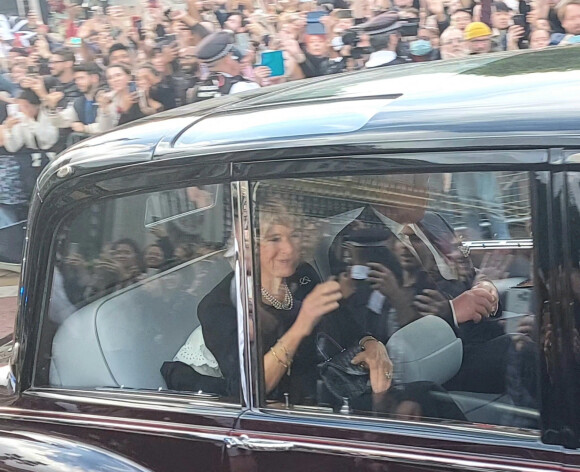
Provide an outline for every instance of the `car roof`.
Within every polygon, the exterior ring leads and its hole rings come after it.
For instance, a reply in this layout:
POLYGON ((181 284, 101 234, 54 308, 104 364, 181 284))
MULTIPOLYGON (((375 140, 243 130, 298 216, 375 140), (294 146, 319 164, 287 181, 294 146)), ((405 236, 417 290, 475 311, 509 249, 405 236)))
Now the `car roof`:
POLYGON ((259 151, 289 149, 288 156, 295 156, 301 149, 368 144, 384 149, 467 148, 475 146, 544 147, 580 144, 580 122, 578 85, 580 81, 580 46, 568 46, 535 51, 481 55, 466 59, 388 67, 289 83, 193 104, 146 118, 83 141, 63 153, 47 169, 40 180, 41 186, 64 165, 75 165, 87 171, 157 159, 180 158, 225 153, 236 161, 235 151, 243 151, 244 159, 254 156, 263 158, 259 151))

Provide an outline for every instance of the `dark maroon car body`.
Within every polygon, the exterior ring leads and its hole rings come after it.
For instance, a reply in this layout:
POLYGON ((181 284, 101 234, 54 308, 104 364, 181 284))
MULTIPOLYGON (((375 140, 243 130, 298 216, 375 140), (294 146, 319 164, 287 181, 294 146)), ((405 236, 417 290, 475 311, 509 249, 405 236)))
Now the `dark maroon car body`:
POLYGON ((260 404, 260 383, 253 377, 250 356, 241 362, 248 379, 243 385, 242 406, 172 393, 106 389, 89 391, 36 387, 33 380, 39 347, 40 316, 46 306, 52 237, 59 222, 83 199, 156 188, 169 182, 228 182, 235 186, 248 180, 377 171, 470 168, 474 170, 511 169, 550 175, 550 182, 531 211, 543 214, 535 244, 550 257, 553 266, 569 267, 565 249, 570 243, 563 211, 567 204, 559 185, 565 173, 580 168, 573 156, 580 151, 579 48, 570 47, 557 51, 489 56, 470 61, 365 72, 233 96, 160 115, 85 141, 61 155, 40 177, 31 207, 9 384, 0 398, 0 469, 12 471, 247 471, 470 471, 553 471, 580 470, 580 378, 571 351, 573 320, 566 310, 571 288, 552 275, 548 297, 559 349, 550 378, 542 372, 541 432, 484 425, 431 424, 427 422, 393 421, 312 411, 269 409, 260 404), (317 105, 322 115, 328 102, 357 101, 362 110, 373 110, 362 123, 359 116, 300 117, 301 107, 317 105), (261 113, 278 109, 279 122, 236 133, 218 127, 223 116, 259 122, 261 113), (210 129, 216 119, 211 141, 199 136, 189 143, 179 137, 201 125, 210 129), (513 161, 496 162, 488 151, 513 150, 513 161), (395 99, 396 106, 382 108, 377 101, 395 99), (482 159, 474 162, 472 153, 481 153, 482 159), (330 125, 343 122, 342 130, 330 125), (111 186, 96 185, 108 180, 111 186))

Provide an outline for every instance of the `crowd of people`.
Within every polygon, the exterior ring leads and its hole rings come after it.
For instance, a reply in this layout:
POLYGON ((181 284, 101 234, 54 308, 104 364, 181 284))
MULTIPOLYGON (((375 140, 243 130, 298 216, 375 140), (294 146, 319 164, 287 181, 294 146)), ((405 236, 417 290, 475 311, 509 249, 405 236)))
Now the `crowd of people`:
MULTIPOLYGON (((145 0, 117 5, 109 0, 40 0, 49 4, 42 12, 30 11, 26 18, 0 16, 0 147, 6 157, 27 150, 55 153, 88 136, 155 113, 217 96, 299 79, 404 63, 443 60, 496 51, 544 48, 572 44, 580 41, 580 0, 495 0, 226 0, 185 0, 185 4, 165 3, 170 0, 145 0)), ((9 205, 27 200, 25 193, 20 197, 17 172, 21 165, 8 158, 0 160, 5 189, 0 194, 0 217, 9 222, 9 205)))

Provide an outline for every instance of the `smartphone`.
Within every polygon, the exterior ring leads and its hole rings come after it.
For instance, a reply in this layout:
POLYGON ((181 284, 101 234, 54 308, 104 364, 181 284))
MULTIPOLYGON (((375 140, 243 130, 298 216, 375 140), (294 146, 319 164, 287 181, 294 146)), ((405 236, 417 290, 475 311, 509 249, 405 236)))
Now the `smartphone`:
POLYGON ((132 94, 133 93, 137 92, 137 86, 135 81, 131 81, 129 84, 129 90, 132 94))
POLYGON ((322 35, 326 34, 325 27, 319 20, 324 16, 326 16, 330 13, 326 11, 315 11, 313 12, 308 12, 307 15, 306 34, 311 35, 322 35))
POLYGON ((175 43, 177 39, 177 35, 175 34, 166 34, 165 37, 166 42, 169 44, 175 43))
POLYGON ((28 75, 37 75, 39 71, 37 66, 29 66, 28 65, 27 70, 28 75))
POLYGON ((10 117, 16 117, 19 113, 20 112, 18 104, 8 104, 6 105, 7 115, 10 117))
POLYGON ((78 37, 71 37, 70 40, 70 45, 74 47, 78 47, 82 46, 82 38, 78 37))
POLYGON ((284 60, 283 55, 283 51, 275 50, 277 51, 265 51, 261 53, 261 65, 269 67, 271 71, 271 76, 274 77, 284 76, 285 74, 284 60))
POLYGON ((70 248, 70 254, 80 254, 80 244, 78 243, 70 243, 69 250, 70 248))

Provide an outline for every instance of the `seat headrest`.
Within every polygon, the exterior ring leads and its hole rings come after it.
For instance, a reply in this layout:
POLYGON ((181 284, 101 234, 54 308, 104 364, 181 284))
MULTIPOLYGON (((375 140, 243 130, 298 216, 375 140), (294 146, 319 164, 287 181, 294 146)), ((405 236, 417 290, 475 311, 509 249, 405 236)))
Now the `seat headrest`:
POLYGON ((394 365, 393 381, 397 384, 419 381, 430 381, 442 385, 456 375, 462 363, 462 340, 457 338, 452 328, 442 319, 436 316, 430 315, 416 320, 395 332, 386 344, 387 351, 394 365))

